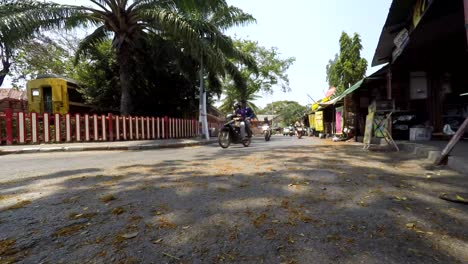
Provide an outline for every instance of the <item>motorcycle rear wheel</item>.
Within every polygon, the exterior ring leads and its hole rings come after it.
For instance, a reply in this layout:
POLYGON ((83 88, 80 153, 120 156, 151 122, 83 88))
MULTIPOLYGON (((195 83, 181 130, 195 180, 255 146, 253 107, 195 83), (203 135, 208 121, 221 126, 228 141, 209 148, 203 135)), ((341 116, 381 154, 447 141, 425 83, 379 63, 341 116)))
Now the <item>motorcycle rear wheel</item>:
POLYGON ((221 147, 225 149, 229 147, 231 143, 230 135, 229 131, 221 131, 218 137, 218 142, 221 147))
POLYGON ((249 147, 249 146, 251 143, 251 138, 248 138, 244 140, 243 139, 242 143, 244 146, 245 147, 249 147))

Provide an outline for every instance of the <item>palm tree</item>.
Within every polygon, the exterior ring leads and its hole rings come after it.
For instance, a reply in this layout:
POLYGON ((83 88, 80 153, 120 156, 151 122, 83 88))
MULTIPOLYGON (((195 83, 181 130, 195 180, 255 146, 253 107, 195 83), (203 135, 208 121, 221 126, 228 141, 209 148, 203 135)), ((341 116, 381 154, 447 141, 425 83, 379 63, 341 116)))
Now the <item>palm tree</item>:
POLYGON ((233 48, 229 48, 229 39, 219 31, 217 27, 205 21, 191 18, 188 14, 190 10, 216 11, 225 8, 228 4, 223 0, 113 0, 89 0, 93 6, 84 6, 62 5, 54 3, 45 3, 34 0, 6 0, 0 7, 0 34, 6 34, 6 32, 20 32, 19 37, 29 38, 39 31, 55 28, 62 28, 69 29, 84 26, 92 26, 96 27, 93 33, 84 38, 78 47, 77 59, 91 48, 112 36, 113 40, 112 45, 116 53, 119 66, 119 73, 121 88, 121 97, 120 108, 121 114, 126 115, 131 114, 132 106, 130 92, 132 85, 131 79, 132 73, 132 52, 138 45, 139 40, 144 38, 149 34, 154 34, 164 38, 168 37, 186 44, 191 54, 197 54, 199 58, 205 58, 207 69, 223 68, 221 71, 232 73, 235 77, 235 70, 224 60, 217 60, 221 58, 225 58, 221 51, 231 52, 227 55, 236 56, 242 60, 252 62, 246 56, 242 56, 233 48))
MULTIPOLYGON (((236 47, 232 39, 224 35, 223 31, 235 26, 242 26, 256 21, 250 14, 244 13, 241 9, 231 6, 225 5, 221 5, 214 9, 201 8, 195 12, 188 10, 185 14, 188 19, 193 22, 200 33, 200 38, 204 44, 203 51, 199 56, 200 69, 199 70, 199 79, 200 83, 199 88, 199 120, 202 125, 202 132, 208 140, 207 103, 207 92, 205 88, 205 76, 210 90, 219 94, 222 92, 222 79, 228 74, 236 85, 244 90, 246 87, 246 80, 242 75, 234 62, 239 62, 256 71, 257 69, 255 60, 250 55, 241 52, 236 47), (209 28, 204 27, 209 26, 209 28)), ((190 51, 193 47, 188 47, 190 51)))
POLYGON ((233 111, 234 104, 240 100, 245 100, 247 104, 255 113, 258 112, 258 107, 252 102, 260 98, 257 94, 256 88, 248 87, 239 89, 239 88, 232 85, 227 85, 225 89, 225 97, 222 101, 220 108, 221 111, 225 113, 229 113, 233 111))

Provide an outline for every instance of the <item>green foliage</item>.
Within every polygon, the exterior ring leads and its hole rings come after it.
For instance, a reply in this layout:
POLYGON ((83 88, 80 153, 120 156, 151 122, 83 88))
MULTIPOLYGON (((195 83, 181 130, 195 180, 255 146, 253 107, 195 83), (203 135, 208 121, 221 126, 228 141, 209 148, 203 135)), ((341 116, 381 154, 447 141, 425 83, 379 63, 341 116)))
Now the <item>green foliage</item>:
POLYGON ((119 81, 121 88, 121 98, 120 109, 122 114, 130 114, 133 109, 132 101, 135 85, 132 79, 138 79, 131 65, 135 60, 135 55, 149 38, 156 38, 173 43, 175 47, 184 49, 183 53, 198 62, 203 59, 205 68, 209 74, 208 78, 214 85, 218 76, 230 75, 237 85, 244 86, 239 71, 232 62, 246 65, 251 69, 255 69, 255 62, 250 56, 246 56, 234 47, 231 39, 222 33, 222 28, 231 25, 241 24, 252 19, 250 15, 243 13, 240 9, 229 7, 225 0, 180 0, 176 1, 142 0, 129 1, 113 0, 90 0, 90 4, 94 3, 94 7, 86 6, 62 5, 54 3, 29 0, 4 0, 0 6, 0 39, 30 39, 39 32, 50 29, 68 29, 90 25, 97 26, 96 30, 81 41, 76 53, 78 59, 93 50, 98 44, 106 41, 112 35, 112 44, 119 67, 119 81), (221 16, 213 16, 213 20, 206 20, 204 15, 219 14, 221 16))
POLYGON ((281 121, 282 126, 287 126, 294 123, 298 120, 302 120, 305 113, 307 113, 308 109, 306 106, 303 106, 298 103, 294 101, 277 101, 269 104, 259 111, 260 114, 278 115, 281 121))
POLYGON ((50 32, 46 35, 42 34, 37 35, 34 39, 30 39, 23 42, 23 44, 14 50, 12 57, 13 62, 9 74, 12 79, 13 87, 24 88, 27 81, 43 74, 55 74, 61 76, 73 78, 74 69, 73 60, 74 48, 69 44, 74 43, 71 35, 50 32))
POLYGON ((359 81, 364 78, 367 69, 368 63, 366 59, 362 58, 360 53, 363 47, 362 46, 360 36, 356 32, 351 38, 347 33, 343 32, 340 38, 340 53, 336 55, 334 59, 329 61, 329 63, 326 67, 327 79, 329 85, 337 88, 335 95, 339 95, 345 90, 359 81))
POLYGON ((255 41, 236 39, 233 44, 243 53, 248 54, 254 58, 257 63, 257 70, 255 71, 250 68, 239 65, 242 78, 246 80, 247 87, 240 86, 228 78, 224 80, 225 90, 225 97, 220 108, 224 112, 231 112, 234 102, 241 100, 245 100, 255 111, 256 107, 252 102, 258 98, 258 92, 273 93, 273 87, 279 86, 283 92, 290 91, 288 74, 286 72, 296 59, 293 56, 285 59, 281 58, 277 48, 266 48, 261 46, 255 41))
POLYGON ((106 111, 110 110, 117 111, 119 108, 120 95, 119 82, 119 68, 117 63, 116 56, 111 47, 112 43, 110 39, 107 41, 97 44, 94 49, 89 51, 87 55, 80 60, 75 67, 75 73, 71 76, 81 84, 81 91, 88 104, 95 106, 97 111, 106 111))
POLYGON ((244 78, 246 78, 248 87, 258 92, 264 92, 271 93, 273 92, 272 88, 275 86, 279 86, 284 93, 291 90, 289 86, 289 79, 287 73, 286 73, 290 66, 294 63, 295 59, 294 57, 284 58, 286 59, 281 58, 278 48, 274 47, 269 49, 258 44, 258 42, 249 40, 241 40, 237 39, 234 43, 237 48, 242 52, 251 55, 257 63, 258 68, 258 72, 255 72, 248 68, 242 67, 241 72, 244 78))

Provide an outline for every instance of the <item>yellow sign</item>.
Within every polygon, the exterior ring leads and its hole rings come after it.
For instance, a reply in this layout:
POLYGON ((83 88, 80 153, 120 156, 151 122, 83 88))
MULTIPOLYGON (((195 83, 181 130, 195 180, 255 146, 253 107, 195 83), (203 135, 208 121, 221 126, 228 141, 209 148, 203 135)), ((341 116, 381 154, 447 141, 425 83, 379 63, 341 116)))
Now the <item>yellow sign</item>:
POLYGON ((320 111, 315 113, 315 130, 319 132, 323 132, 324 131, 323 116, 323 111, 320 111))
POLYGON ((315 129, 316 125, 315 127, 315 114, 310 114, 309 117, 309 124, 311 129, 315 129))

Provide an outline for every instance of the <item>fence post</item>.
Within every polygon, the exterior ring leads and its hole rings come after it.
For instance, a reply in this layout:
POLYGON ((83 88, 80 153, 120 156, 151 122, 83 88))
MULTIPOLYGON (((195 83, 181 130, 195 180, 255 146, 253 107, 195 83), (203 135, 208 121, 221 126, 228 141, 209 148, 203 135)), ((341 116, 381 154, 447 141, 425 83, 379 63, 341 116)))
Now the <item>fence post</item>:
POLYGON ((133 140, 133 117, 131 116, 129 116, 129 130, 130 140, 133 140))
POLYGON ((127 140, 127 118, 126 116, 122 116, 123 132, 123 139, 126 140, 127 140))
POLYGON ((156 124, 157 134, 157 139, 160 139, 160 134, 161 136, 160 131, 160 119, 161 118, 157 117, 156 122, 157 126, 156 124))
POLYGON ((75 114, 75 129, 76 141, 81 141, 81 119, 80 114, 75 114))
POLYGON ((151 139, 150 124, 150 118, 148 117, 146 117, 146 121, 147 135, 147 139, 151 139))
POLYGON ((68 112, 65 117, 65 121, 66 137, 66 141, 69 142, 71 141, 71 120, 70 115, 68 112))
MULTIPOLYGON (((20 112, 18 113, 17 124, 17 129, 18 133, 17 134, 18 142, 22 144, 23 144, 26 142, 26 138, 25 119, 25 114, 24 112, 20 112)), ((1 135, 1 130, 0 133, 1 135)))
POLYGON ((89 119, 89 115, 87 114, 84 115, 85 132, 85 141, 90 141, 90 132, 89 119))
POLYGON ((30 116, 31 116, 31 139, 32 143, 38 143, 38 124, 37 113, 33 112, 30 116))
POLYGON ((135 117, 135 134, 136 134, 135 136, 136 140, 139 140, 139 117, 135 117))
POLYGON ((162 126, 162 130, 163 134, 162 137, 167 139, 169 138, 168 133, 169 131, 168 126, 169 128, 168 124, 169 124, 168 120, 169 120, 167 116, 161 121, 163 122, 162 126))
POLYGON ((44 113, 43 116, 43 129, 44 141, 45 143, 49 143, 50 141, 50 114, 48 113, 44 113))
POLYGON ((152 132, 152 138, 153 140, 156 139, 155 124, 155 118, 153 117, 151 118, 152 132))
POLYGON ((107 141, 107 137, 106 124, 106 117, 105 115, 101 115, 101 119, 102 133, 102 139, 103 141, 107 141))
POLYGON ((109 137, 109 141, 114 141, 113 124, 113 115, 110 113, 108 113, 108 129, 109 137))
POLYGON ((93 141, 98 141, 99 137, 98 136, 98 118, 97 114, 94 114, 93 117, 93 124, 94 124, 93 128, 94 136, 93 141))
POLYGON ((56 113, 58 114, 55 114, 55 143, 60 143, 61 141, 61 129, 60 114, 56 113))
POLYGON ((168 134, 167 138, 172 138, 172 124, 171 120, 173 119, 169 118, 168 119, 168 134))
POLYGON ((119 141, 120 139, 120 116, 117 115, 115 118, 116 132, 116 140, 119 141))
POLYGON ((141 117, 141 133, 142 137, 141 137, 143 141, 145 138, 145 127, 144 122, 145 118, 143 117, 141 117))

